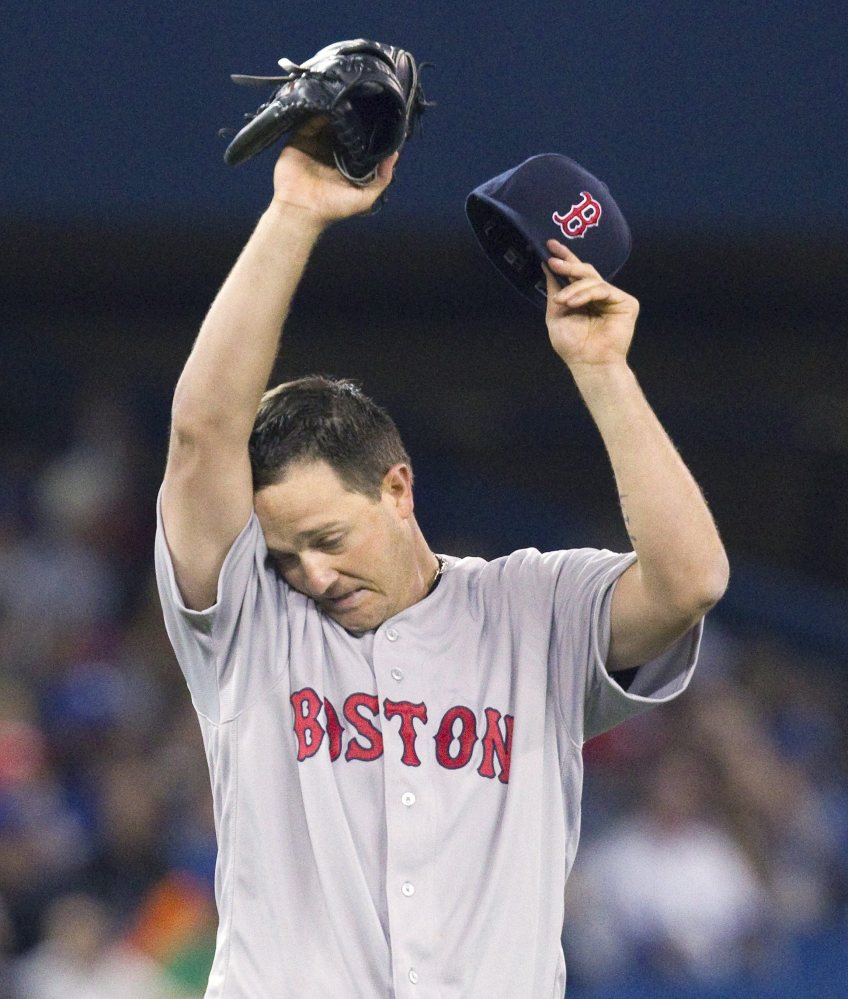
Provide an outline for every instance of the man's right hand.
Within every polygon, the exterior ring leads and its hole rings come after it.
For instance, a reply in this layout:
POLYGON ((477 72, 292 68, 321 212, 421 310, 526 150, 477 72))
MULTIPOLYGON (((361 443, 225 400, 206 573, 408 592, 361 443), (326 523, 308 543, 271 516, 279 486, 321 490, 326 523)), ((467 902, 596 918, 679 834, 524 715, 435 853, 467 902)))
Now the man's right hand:
POLYGON ((313 221, 316 227, 323 228, 336 221, 353 216, 368 213, 376 201, 392 181, 394 166, 400 154, 396 153, 381 162, 376 179, 364 187, 356 186, 343 177, 334 164, 327 139, 326 123, 319 118, 309 121, 283 149, 278 158, 274 171, 274 203, 279 206, 302 213, 313 221))

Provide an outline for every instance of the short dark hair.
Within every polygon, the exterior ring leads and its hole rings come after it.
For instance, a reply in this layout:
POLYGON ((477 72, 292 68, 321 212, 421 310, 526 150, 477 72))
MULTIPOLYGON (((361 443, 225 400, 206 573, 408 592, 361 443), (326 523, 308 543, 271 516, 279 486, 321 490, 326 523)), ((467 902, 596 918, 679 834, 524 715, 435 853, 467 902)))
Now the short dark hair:
POLYGON ((300 461, 322 460, 331 466, 348 489, 368 495, 372 499, 379 498, 383 477, 392 466, 399 463, 411 464, 397 428, 388 413, 362 392, 354 381, 311 375, 278 386, 266 392, 262 398, 249 442, 249 449, 254 492, 281 480, 289 466, 300 461))

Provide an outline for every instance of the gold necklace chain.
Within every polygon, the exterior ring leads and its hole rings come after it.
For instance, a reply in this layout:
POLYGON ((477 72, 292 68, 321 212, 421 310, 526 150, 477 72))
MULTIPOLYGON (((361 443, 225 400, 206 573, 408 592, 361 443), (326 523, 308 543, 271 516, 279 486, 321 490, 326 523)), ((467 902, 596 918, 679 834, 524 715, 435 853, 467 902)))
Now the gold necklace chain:
POLYGON ((429 595, 433 590, 445 567, 445 560, 440 556, 434 554, 437 560, 437 567, 427 589, 426 594, 429 595))

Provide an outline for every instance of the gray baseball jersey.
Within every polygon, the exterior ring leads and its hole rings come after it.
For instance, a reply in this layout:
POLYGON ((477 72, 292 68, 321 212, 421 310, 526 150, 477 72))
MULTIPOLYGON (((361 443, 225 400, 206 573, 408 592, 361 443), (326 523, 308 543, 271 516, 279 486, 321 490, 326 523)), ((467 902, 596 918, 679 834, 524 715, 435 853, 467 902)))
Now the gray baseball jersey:
POLYGON ((270 561, 255 513, 232 546, 221 571, 215 605, 201 613, 187 609, 180 598, 159 515, 155 562, 166 624, 199 718, 211 777, 219 852, 215 879, 220 931, 206 999, 563 999, 565 967, 561 943, 564 884, 578 846, 583 740, 682 692, 694 668, 701 627, 696 627, 663 656, 641 667, 627 693, 606 673, 610 597, 615 581, 635 556, 587 549, 545 553, 530 548, 493 561, 450 557, 436 590, 368 634, 351 635, 280 578, 270 561))

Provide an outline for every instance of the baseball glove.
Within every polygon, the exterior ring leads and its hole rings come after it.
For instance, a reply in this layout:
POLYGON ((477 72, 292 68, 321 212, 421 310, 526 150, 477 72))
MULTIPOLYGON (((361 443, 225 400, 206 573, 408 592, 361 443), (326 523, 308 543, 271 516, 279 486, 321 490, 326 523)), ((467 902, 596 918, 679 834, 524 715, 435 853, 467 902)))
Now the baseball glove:
POLYGON ((373 180, 380 162, 403 146, 428 104, 424 97, 420 81, 420 68, 411 54, 401 48, 361 39, 330 44, 301 65, 284 58, 278 60, 286 75, 265 77, 233 75, 232 80, 237 84, 253 86, 271 85, 275 88, 268 101, 261 105, 231 141, 224 154, 226 163, 235 165, 252 157, 286 135, 286 142, 309 119, 317 115, 326 119, 327 161, 354 185, 365 186, 373 180))

